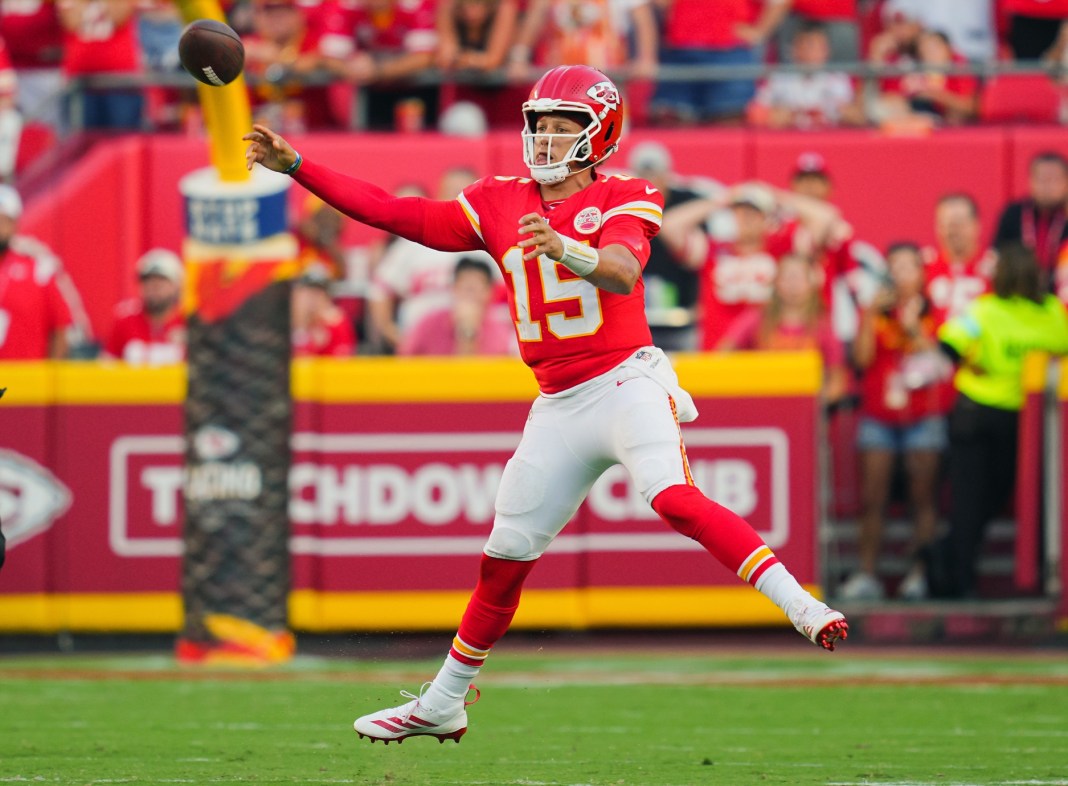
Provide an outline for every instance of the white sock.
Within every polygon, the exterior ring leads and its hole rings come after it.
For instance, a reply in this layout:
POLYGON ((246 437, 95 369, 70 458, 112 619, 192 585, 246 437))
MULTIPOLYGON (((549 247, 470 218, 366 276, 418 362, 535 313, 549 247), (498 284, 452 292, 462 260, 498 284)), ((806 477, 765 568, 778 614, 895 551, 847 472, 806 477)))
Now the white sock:
POLYGON ((755 588, 762 593, 789 615, 790 608, 797 605, 799 601, 806 603, 816 601, 809 592, 803 588, 782 564, 778 563, 768 568, 756 581, 755 588))
POLYGON ((419 701, 421 705, 432 710, 441 710, 450 709, 458 704, 462 704, 469 690, 470 685, 480 671, 479 667, 470 666, 454 658, 451 654, 446 657, 441 668, 430 686, 419 701))

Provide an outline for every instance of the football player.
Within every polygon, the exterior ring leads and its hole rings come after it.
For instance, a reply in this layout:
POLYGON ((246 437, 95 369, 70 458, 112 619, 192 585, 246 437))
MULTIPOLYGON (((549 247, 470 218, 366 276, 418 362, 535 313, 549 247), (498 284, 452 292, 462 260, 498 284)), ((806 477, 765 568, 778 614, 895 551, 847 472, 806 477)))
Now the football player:
POLYGON ((484 549, 477 585, 441 670, 418 696, 403 691, 408 703, 361 717, 354 724, 359 735, 388 742, 418 735, 458 740, 467 729, 466 699, 474 677, 513 619, 527 575, 582 502, 595 480, 610 466, 623 463, 640 493, 670 526, 701 544, 714 556, 778 605, 801 633, 828 651, 849 631, 844 617, 805 591, 744 519, 702 495, 691 478, 679 425, 698 416, 691 397, 681 388, 665 354, 652 345, 644 310, 642 270, 662 217, 662 195, 645 180, 598 173, 595 169, 617 150, 623 125, 621 94, 603 73, 586 66, 560 66, 541 76, 523 106, 522 152, 531 177, 492 177, 475 182, 452 201, 394 197, 379 188, 305 159, 277 134, 258 124, 247 136, 246 160, 286 174, 354 219, 445 251, 488 250, 503 271, 523 360, 532 368, 540 388, 516 452, 506 466, 496 498, 494 525, 484 549))

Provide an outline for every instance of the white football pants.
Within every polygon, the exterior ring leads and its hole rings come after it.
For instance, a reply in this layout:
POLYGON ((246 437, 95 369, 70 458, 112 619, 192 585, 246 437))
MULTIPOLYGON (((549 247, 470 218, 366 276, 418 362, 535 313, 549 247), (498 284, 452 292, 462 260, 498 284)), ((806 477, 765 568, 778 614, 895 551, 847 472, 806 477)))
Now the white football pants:
POLYGON ((572 517, 598 477, 611 466, 623 463, 639 493, 649 502, 668 486, 692 483, 678 423, 692 421, 697 415, 692 399, 681 388, 665 354, 655 347, 646 347, 613 370, 560 393, 540 396, 533 404, 519 446, 505 467, 496 498, 494 526, 484 550, 491 557, 523 561, 536 560, 572 517))

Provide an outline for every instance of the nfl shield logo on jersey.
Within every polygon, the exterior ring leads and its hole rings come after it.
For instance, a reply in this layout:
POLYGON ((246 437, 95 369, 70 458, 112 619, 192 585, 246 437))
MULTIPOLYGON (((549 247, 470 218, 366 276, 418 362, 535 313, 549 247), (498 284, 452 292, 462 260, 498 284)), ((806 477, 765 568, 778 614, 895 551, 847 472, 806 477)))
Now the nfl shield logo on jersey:
POLYGON ((602 219, 601 211, 596 207, 588 207, 579 212, 574 219, 574 226, 577 231, 583 234, 591 234, 597 231, 600 227, 602 219))

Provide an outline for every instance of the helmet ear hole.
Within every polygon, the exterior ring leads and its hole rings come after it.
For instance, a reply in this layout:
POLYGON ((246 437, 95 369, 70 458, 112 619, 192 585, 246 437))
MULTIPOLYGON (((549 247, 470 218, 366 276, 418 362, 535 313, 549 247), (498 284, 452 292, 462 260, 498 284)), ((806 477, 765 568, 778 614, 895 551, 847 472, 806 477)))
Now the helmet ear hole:
POLYGON ((578 155, 583 159, 587 158, 591 155, 592 151, 591 147, 588 141, 583 143, 577 151, 578 155))

